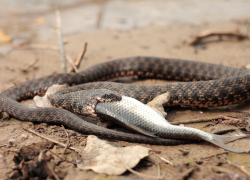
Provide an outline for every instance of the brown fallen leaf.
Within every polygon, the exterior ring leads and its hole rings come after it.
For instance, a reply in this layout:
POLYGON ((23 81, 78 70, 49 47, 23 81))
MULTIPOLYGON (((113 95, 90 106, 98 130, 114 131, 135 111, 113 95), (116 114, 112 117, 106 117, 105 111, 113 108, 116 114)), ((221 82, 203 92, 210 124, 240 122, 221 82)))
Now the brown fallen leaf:
POLYGON ((31 108, 35 108, 37 107, 41 108, 48 107, 52 107, 52 106, 48 97, 49 95, 53 94, 58 91, 67 87, 69 87, 66 84, 64 85, 54 85, 48 88, 48 90, 47 90, 45 95, 41 97, 42 96, 38 96, 38 95, 33 98, 33 99, 35 103, 36 104, 29 104, 30 109, 31 108))
POLYGON ((144 158, 149 155, 149 151, 148 148, 137 145, 136 146, 120 147, 115 147, 109 144, 105 141, 101 140, 95 136, 91 135, 87 137, 87 144, 83 151, 81 152, 81 156, 84 157, 89 156, 93 158, 91 159, 87 159, 76 166, 81 169, 88 170, 90 169, 98 173, 104 173, 110 175, 120 175, 124 173, 127 169, 128 168, 132 168, 136 166, 142 158, 144 158))

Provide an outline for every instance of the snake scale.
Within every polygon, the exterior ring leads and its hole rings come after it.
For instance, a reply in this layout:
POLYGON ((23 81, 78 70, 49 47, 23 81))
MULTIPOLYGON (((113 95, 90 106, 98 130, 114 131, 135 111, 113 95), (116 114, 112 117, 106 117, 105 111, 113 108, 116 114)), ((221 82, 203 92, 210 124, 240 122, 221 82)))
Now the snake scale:
POLYGON ((0 112, 6 112, 19 120, 35 122, 41 122, 63 124, 74 130, 87 134, 92 134, 106 138, 126 141, 152 144, 171 145, 186 143, 190 141, 184 140, 173 140, 147 137, 142 135, 132 134, 120 132, 105 128, 86 122, 72 113, 63 109, 55 108, 46 108, 30 109, 17 102, 25 99, 34 97, 36 95, 43 94, 48 88, 54 84, 67 84, 73 87, 64 90, 70 92, 85 89, 107 89, 117 91, 119 94, 132 97, 144 103, 148 102, 158 95, 167 92, 171 92, 172 98, 166 105, 168 106, 179 105, 183 105, 203 107, 227 105, 243 102, 250 99, 250 75, 248 71, 224 66, 198 62, 154 57, 130 57, 128 58, 120 59, 100 64, 91 67, 81 72, 72 74, 57 74, 44 77, 21 83, 6 90, 0 94, 0 112), (165 79, 169 80, 188 81, 194 82, 185 82, 175 83, 158 86, 141 86, 110 82, 92 82, 95 81, 101 81, 124 76, 137 76, 143 78, 165 79))

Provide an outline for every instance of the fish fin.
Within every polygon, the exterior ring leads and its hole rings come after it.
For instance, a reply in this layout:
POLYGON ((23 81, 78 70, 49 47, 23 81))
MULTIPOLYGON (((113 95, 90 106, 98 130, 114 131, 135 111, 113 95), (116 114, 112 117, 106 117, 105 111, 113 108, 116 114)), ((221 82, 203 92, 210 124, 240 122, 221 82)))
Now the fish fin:
POLYGON ((245 151, 231 147, 226 145, 226 143, 247 137, 247 136, 243 135, 245 136, 231 136, 219 135, 211 134, 212 136, 212 140, 205 139, 207 140, 205 141, 211 142, 211 143, 216 145, 226 150, 233 152, 240 153, 244 153, 245 151))
POLYGON ((135 131, 147 136, 154 137, 159 137, 155 135, 155 133, 147 131, 133 125, 129 124, 130 125, 125 124, 127 127, 135 131))

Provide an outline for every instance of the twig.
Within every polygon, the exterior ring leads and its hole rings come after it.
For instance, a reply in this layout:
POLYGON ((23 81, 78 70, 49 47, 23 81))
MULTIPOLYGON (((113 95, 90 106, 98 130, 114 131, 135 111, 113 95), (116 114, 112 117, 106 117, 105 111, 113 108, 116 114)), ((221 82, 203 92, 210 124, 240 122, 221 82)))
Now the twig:
POLYGON ((234 128, 230 129, 227 129, 214 132, 211 132, 214 134, 221 135, 231 132, 235 132, 239 134, 245 134, 237 129, 232 129, 234 128))
POLYGON ((237 38, 239 40, 247 39, 248 37, 245 35, 239 33, 239 32, 223 31, 217 31, 219 32, 213 31, 215 32, 211 31, 205 31, 203 32, 198 35, 194 37, 189 40, 188 40, 187 44, 190 45, 195 45, 205 43, 201 41, 204 40, 206 38, 213 36, 218 36, 220 41, 222 38, 222 36, 233 37, 237 38))
POLYGON ((151 179, 163 179, 163 176, 156 176, 146 175, 135 171, 126 165, 121 159, 115 152, 113 152, 119 160, 124 166, 127 170, 136 175, 140 177, 151 179))
MULTIPOLYGON (((1 124, 0 127, 2 127, 10 125, 11 124, 1 124)), ((1 120, 2 120, 2 119, 1 118, 1 120)))
POLYGON ((63 128, 67 137, 67 143, 65 148, 64 149, 62 154, 64 155, 66 150, 69 146, 69 136, 66 130, 63 125, 61 125, 63 128))
POLYGON ((24 46, 16 48, 21 50, 24 49, 33 49, 48 50, 52 50, 60 52, 60 48, 59 48, 56 46, 52 45, 38 44, 31 44, 24 46))
POLYGON ((127 170, 134 174, 138 175, 140 177, 151 179, 163 179, 163 176, 156 176, 146 175, 135 171, 129 167, 124 163, 120 160, 127 170))
POLYGON ((159 163, 157 163, 158 175, 159 176, 161 176, 161 169, 159 163))
MULTIPOLYGON (((40 137, 52 142, 57 144, 63 147, 67 147, 68 146, 64 144, 52 139, 46 137, 41 135, 38 133, 30 129, 26 129, 25 127, 22 127, 23 129, 32 133, 40 137)), ((81 150, 76 148, 70 147, 68 148, 77 152, 81 152, 81 150)))
POLYGON ((184 156, 188 155, 190 151, 191 150, 179 149, 178 149, 182 154, 184 156))
POLYGON ((170 161, 154 153, 154 155, 161 159, 163 161, 173 166, 175 165, 170 161))
POLYGON ((52 174, 56 180, 61 180, 59 178, 50 165, 50 163, 48 162, 46 162, 47 166, 52 174))
POLYGON ((46 162, 46 165, 50 171, 52 175, 53 175, 56 180, 61 180, 59 178, 50 165, 50 163, 46 160, 46 156, 44 159, 45 154, 44 153, 48 150, 44 149, 39 153, 38 157, 38 161, 40 164, 43 160, 45 164, 46 162))
POLYGON ((250 178, 250 172, 246 170, 244 166, 241 166, 234 164, 229 160, 228 159, 228 163, 233 166, 237 168, 249 178, 250 178))
POLYGON ((194 168, 191 168, 189 169, 180 175, 179 178, 176 178, 181 180, 184 179, 191 174, 194 170, 194 168))
POLYGON ((216 155, 227 154, 228 152, 229 151, 225 151, 221 152, 210 155, 199 158, 202 159, 207 159, 208 158, 218 156, 216 155))
POLYGON ((72 59, 66 54, 66 58, 67 60, 70 64, 72 69, 76 72, 78 72, 78 69, 72 59))
POLYGON ((157 153, 155 154, 161 154, 162 151, 160 151, 154 150, 150 148, 146 148, 150 151, 149 152, 157 153))
POLYGON ((25 69, 21 69, 21 70, 23 73, 27 73, 33 66, 34 68, 34 66, 39 60, 37 57, 34 62, 31 64, 25 69))
POLYGON ((105 4, 105 1, 101 3, 98 15, 97 17, 96 28, 99 29, 102 21, 105 4))
POLYGON ((223 173, 230 174, 233 172, 230 170, 228 170, 224 168, 215 166, 211 168, 214 172, 223 173))
POLYGON ((61 54, 62 66, 63 72, 66 73, 67 71, 65 56, 64 44, 61 28, 61 22, 60 11, 57 9, 55 13, 56 13, 57 24, 56 27, 58 37, 59 41, 61 54))
POLYGON ((71 67, 68 71, 68 73, 73 72, 74 72, 75 69, 75 72, 78 72, 78 68, 79 68, 82 61, 84 57, 87 50, 87 46, 88 44, 89 43, 85 42, 82 50, 78 56, 74 64, 75 65, 71 67), (76 68, 77 69, 74 68, 75 66, 76 68))
MULTIPOLYGON (((30 45, 19 48, 17 49, 35 49, 48 50, 52 50, 60 52, 60 48, 59 48, 56 46, 52 45, 36 44, 30 44, 30 45)), ((75 71, 76 73, 78 70, 75 64, 68 54, 65 53, 65 57, 67 61, 68 61, 75 71)))
POLYGON ((7 144, 2 144, 4 145, 0 145, 0 147, 6 146, 10 146, 7 144))
POLYGON ((38 156, 38 161, 39 163, 43 161, 41 160, 45 159, 43 157, 43 153, 46 151, 48 151, 44 149, 42 150, 41 151, 38 156))
POLYGON ((235 121, 242 121, 239 119, 231 117, 223 116, 220 116, 222 115, 216 117, 202 118, 191 120, 187 120, 181 121, 169 122, 173 125, 187 124, 196 123, 207 122, 219 119, 221 119, 235 121))
POLYGON ((245 35, 247 35, 245 36, 249 35, 250 24, 250 20, 248 19, 246 23, 245 35))
POLYGON ((54 155, 58 158, 62 160, 63 161, 67 161, 65 162, 71 163, 75 165, 77 164, 74 162, 69 161, 59 156, 55 153, 50 150, 47 151, 54 155))
POLYGON ((191 120, 181 121, 169 122, 173 125, 185 124, 198 123, 203 122, 207 122, 211 121, 215 119, 221 118, 221 116, 217 117, 203 118, 191 120))

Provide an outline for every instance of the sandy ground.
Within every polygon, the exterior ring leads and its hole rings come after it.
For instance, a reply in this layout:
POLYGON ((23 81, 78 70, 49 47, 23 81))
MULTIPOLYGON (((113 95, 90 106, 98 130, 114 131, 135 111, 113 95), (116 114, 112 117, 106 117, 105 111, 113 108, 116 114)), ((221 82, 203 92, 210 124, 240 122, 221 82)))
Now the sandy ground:
MULTIPOLYGON (((191 60, 225 65, 238 68, 244 68, 249 62, 249 56, 250 43, 248 40, 242 41, 232 40, 211 42, 201 47, 196 48, 184 44, 185 41, 205 30, 212 30, 221 31, 226 30, 231 31, 240 30, 244 33, 246 21, 245 19, 230 21, 225 21, 214 23, 206 23, 198 26, 182 25, 152 26, 141 28, 137 28, 130 30, 113 30, 95 31, 70 35, 64 37, 67 42, 66 49, 67 54, 75 59, 81 50, 84 42, 88 42, 88 49, 80 68, 80 71, 98 63, 109 61, 117 58, 133 56, 153 56, 191 60)), ((3 120, 0 122, 1 130, 0 140, 1 144, 0 151, 0 179, 19 178, 33 179, 30 177, 39 175, 42 179, 46 179, 46 173, 29 169, 30 167, 34 167, 39 153, 42 149, 49 149, 61 157, 65 158, 67 161, 58 158, 54 155, 54 160, 50 160, 57 175, 62 179, 143 179, 132 173, 127 172, 120 176, 108 176, 104 174, 98 174, 91 171, 83 171, 76 168, 74 164, 78 156, 77 153, 71 150, 67 150, 65 155, 62 155, 63 148, 26 131, 21 128, 23 126, 32 128, 38 132, 53 139, 66 143, 67 139, 63 128, 59 125, 35 124, 28 122, 22 122, 12 118, 8 120, 3 120), (13 145, 9 145, 10 140, 14 141, 13 145), (27 169, 33 172, 32 176, 27 169)), ((173 162, 174 166, 166 163, 155 156, 151 155, 140 163, 134 170, 144 174, 154 175, 158 174, 157 164, 160 165, 161 174, 166 179, 211 179, 246 179, 247 175, 234 166, 229 164, 228 160, 237 165, 243 166, 250 172, 250 157, 249 153, 239 154, 229 152, 216 156, 208 156, 224 151, 224 150, 208 143, 202 142, 197 144, 193 144, 173 146, 160 146, 142 145, 161 152, 159 155, 173 162), (187 150, 188 154, 184 156, 181 150, 187 150)), ((13 49, 9 54, 1 56, 0 77, 0 92, 18 83, 56 73, 62 73, 59 53, 49 50, 21 50, 13 49), (38 61, 34 67, 25 72, 22 72, 37 59, 38 61)), ((239 117, 247 119, 250 108, 248 103, 238 107, 210 109, 194 109, 180 108, 171 110, 168 114, 168 120, 172 121, 211 117, 218 116, 218 115, 239 117)), ((230 125, 225 125, 208 122, 188 125, 186 126, 195 127, 208 132, 238 127, 230 125)), ((71 145, 75 147, 81 147, 85 146, 86 135, 67 130, 69 132, 71 145)), ((250 149, 249 139, 242 139, 228 145, 239 148, 248 152, 250 149)), ((146 80, 133 83, 138 84, 144 84, 148 85, 165 83, 164 81, 146 80)), ((41 43, 49 45, 57 45, 57 39, 53 38, 41 43)), ((133 145, 132 143, 120 142, 114 142, 119 146, 124 146, 133 145)), ((54 176, 49 173, 50 179, 54 176)))

